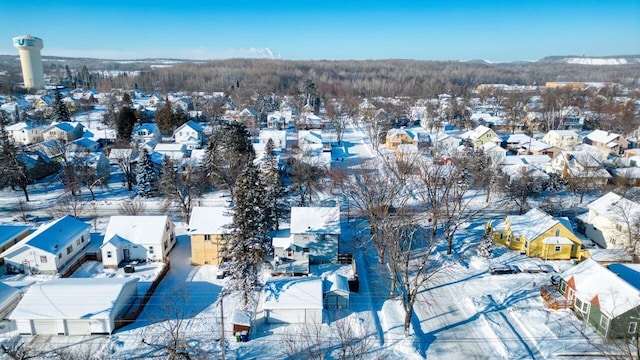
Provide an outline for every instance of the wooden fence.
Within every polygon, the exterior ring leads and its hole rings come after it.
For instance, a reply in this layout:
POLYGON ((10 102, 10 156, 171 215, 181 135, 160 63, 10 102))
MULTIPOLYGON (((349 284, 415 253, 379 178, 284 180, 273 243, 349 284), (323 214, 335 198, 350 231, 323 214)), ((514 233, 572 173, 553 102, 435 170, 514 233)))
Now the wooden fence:
POLYGON ((556 310, 560 309, 573 308, 573 301, 563 298, 552 298, 552 292, 556 291, 555 286, 551 285, 544 285, 540 287, 540 294, 543 300, 544 306, 551 309, 556 310))

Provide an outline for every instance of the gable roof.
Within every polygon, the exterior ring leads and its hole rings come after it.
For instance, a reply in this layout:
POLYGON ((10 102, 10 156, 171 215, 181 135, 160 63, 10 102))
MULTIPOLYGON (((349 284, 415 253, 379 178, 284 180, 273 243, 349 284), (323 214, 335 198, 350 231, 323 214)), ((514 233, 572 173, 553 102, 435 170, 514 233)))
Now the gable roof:
POLYGON ((16 225, 0 224, 0 247, 8 241, 13 239, 21 235, 30 231, 32 227, 28 225, 16 225))
POLYGON ((472 130, 470 130, 462 134, 460 137, 465 139, 467 138, 475 140, 479 139, 481 136, 490 131, 492 131, 491 129, 485 126, 481 125, 479 125, 479 126, 472 130))
POLYGON ((118 298, 127 284, 138 282, 138 277, 130 277, 126 278, 60 278, 41 283, 36 283, 29 288, 22 299, 9 318, 14 320, 19 319, 109 319, 118 298))
POLYGON ((189 234, 229 234, 232 230, 231 226, 233 223, 233 219, 232 210, 226 207, 218 206, 220 207, 193 207, 189 224, 189 234))
POLYGON ((322 280, 317 277, 279 277, 267 279, 263 289, 263 309, 269 310, 278 309, 323 309, 322 284, 322 280))
POLYGON ((640 204, 632 201, 612 192, 606 194, 588 204, 587 207, 600 215, 608 218, 613 221, 624 224, 626 222, 625 218, 631 220, 640 218, 640 204))
POLYGON ((75 218, 70 215, 66 216, 42 225, 34 232, 23 239, 17 244, 0 254, 0 258, 4 256, 9 252, 13 252, 19 246, 26 245, 53 254, 57 254, 62 251, 80 235, 88 230, 92 226, 75 218))
POLYGON ((192 120, 190 120, 188 121, 177 128, 174 132, 174 133, 178 132, 187 127, 189 127, 195 131, 198 132, 203 132, 203 130, 202 128, 199 124, 192 120))
POLYGON ((167 216, 111 216, 103 242, 105 243, 109 241, 116 235, 125 240, 135 244, 156 244, 162 240, 168 218, 167 216))
POLYGON ((416 138, 416 134, 411 131, 404 129, 392 129, 388 131, 388 134, 390 138, 392 137, 406 135, 413 140, 417 139, 416 138))
POLYGON ((340 234, 341 230, 340 225, 340 207, 291 207, 291 233, 294 234, 309 233, 332 234, 340 234))
POLYGON ((619 134, 614 133, 601 130, 594 130, 594 131, 588 134, 587 137, 590 141, 601 143, 608 144, 613 141, 617 140, 620 136, 619 134))
POLYGON ((613 272, 604 267, 592 259, 586 259, 581 263, 566 270, 560 275, 568 283, 572 277, 575 285, 576 295, 579 299, 586 302, 590 302, 594 297, 598 297, 600 310, 609 317, 616 317, 636 307, 640 306, 640 291, 630 284, 625 281, 613 272))
POLYGON ((333 273, 327 277, 324 281, 324 287, 323 291, 325 294, 331 292, 345 293, 347 294, 350 292, 347 278, 339 274, 333 273))
POLYGON ((562 222, 558 219, 537 208, 535 208, 522 215, 515 215, 509 216, 510 225, 513 233, 519 235, 523 235, 527 240, 531 241, 538 237, 545 232, 554 226, 560 223, 570 231, 572 230, 568 222, 562 222))

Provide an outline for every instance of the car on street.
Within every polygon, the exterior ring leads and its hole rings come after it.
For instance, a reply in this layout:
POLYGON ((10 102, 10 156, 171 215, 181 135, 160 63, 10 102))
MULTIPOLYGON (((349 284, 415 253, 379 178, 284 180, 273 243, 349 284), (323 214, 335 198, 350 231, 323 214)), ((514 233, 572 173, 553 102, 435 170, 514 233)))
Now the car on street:
POLYGON ((496 264, 491 266, 490 267, 489 271, 492 275, 513 274, 518 273, 518 269, 514 266, 502 264, 496 264))

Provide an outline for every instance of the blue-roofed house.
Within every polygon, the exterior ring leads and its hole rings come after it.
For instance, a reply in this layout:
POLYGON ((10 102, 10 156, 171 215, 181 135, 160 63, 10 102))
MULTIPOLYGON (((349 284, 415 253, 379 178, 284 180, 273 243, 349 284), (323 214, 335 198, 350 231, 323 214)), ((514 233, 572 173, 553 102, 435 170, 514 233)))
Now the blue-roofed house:
POLYGON ((43 134, 44 140, 51 140, 53 139, 60 140, 65 143, 67 143, 79 138, 83 135, 84 131, 84 127, 81 123, 73 122, 60 122, 58 123, 52 123, 49 127, 44 130, 43 134))
MULTIPOLYGON (((32 226, 26 225, 0 224, 0 251, 4 251, 12 246, 30 234, 32 230, 32 226)), ((0 259, 0 264, 4 262, 0 259)))
POLYGON ((42 273, 47 274, 59 274, 66 268, 79 260, 90 242, 90 236, 89 231, 92 226, 68 215, 41 226, 37 230, 0 254, 4 260, 8 272, 42 273))
POLYGON ((147 143, 153 140, 158 144, 162 139, 162 134, 157 124, 155 123, 140 123, 135 126, 132 132, 132 141, 139 143, 147 143))
POLYGON ((201 148, 204 142, 204 130, 199 124, 194 121, 188 121, 176 129, 173 134, 174 139, 177 144, 182 144, 186 146, 187 150, 192 150, 201 148))

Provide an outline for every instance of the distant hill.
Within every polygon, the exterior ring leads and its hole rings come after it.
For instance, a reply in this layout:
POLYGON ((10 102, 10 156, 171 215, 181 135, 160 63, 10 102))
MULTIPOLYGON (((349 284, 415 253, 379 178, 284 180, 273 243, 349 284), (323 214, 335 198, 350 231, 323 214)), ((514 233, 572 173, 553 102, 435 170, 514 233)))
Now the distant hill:
POLYGON ((581 56, 554 56, 546 57, 536 61, 536 63, 549 64, 565 64, 588 65, 629 65, 640 64, 640 55, 625 55, 623 56, 591 57, 581 56))

